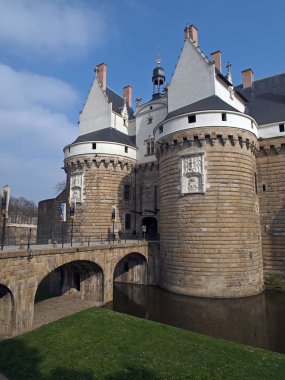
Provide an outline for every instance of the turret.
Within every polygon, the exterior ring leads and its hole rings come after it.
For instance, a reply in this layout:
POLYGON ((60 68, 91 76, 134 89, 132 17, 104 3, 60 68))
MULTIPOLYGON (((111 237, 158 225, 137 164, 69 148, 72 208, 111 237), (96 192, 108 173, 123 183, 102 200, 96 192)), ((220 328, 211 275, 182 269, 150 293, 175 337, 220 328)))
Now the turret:
POLYGON ((165 72, 163 68, 161 66, 160 68, 160 63, 159 50, 156 57, 156 62, 157 66, 154 68, 152 77, 153 87, 153 95, 158 94, 161 92, 161 87, 165 82, 165 72))

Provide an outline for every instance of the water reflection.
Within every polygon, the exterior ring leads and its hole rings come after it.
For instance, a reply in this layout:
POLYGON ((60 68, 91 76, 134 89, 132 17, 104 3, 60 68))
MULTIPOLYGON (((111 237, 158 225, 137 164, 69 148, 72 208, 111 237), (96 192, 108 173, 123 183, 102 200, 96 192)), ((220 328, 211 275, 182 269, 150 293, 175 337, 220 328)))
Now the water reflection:
POLYGON ((215 337, 230 340, 257 347, 264 348, 274 351, 285 353, 285 327, 283 321, 285 313, 285 293, 268 292, 253 297, 238 299, 209 299, 183 296, 170 293, 155 287, 117 283, 114 288, 114 301, 107 306, 116 311, 187 329, 215 337))

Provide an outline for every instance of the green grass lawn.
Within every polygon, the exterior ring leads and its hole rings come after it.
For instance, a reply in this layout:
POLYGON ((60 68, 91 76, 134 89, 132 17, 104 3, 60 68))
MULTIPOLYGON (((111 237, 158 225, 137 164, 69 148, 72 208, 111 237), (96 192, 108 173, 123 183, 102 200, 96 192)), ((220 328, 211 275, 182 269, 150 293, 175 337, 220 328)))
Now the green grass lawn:
POLYGON ((272 380, 285 379, 285 355, 248 347, 208 337, 173 327, 113 312, 109 310, 97 308, 87 310, 40 328, 32 332, 0 343, 0 372, 4 373, 10 380, 92 380, 96 379, 111 380, 130 380, 151 379, 158 380, 171 379, 175 380, 184 379, 217 379, 221 380, 228 379, 268 379, 272 380))

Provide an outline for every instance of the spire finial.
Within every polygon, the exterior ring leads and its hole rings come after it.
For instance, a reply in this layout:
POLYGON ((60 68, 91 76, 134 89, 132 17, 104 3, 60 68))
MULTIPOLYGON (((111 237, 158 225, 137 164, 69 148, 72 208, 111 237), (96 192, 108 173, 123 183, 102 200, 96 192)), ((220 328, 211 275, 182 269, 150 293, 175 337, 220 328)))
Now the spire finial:
POLYGON ((231 83, 232 83, 231 68, 232 64, 228 61, 226 66, 227 70, 227 72, 226 79, 231 83))
POLYGON ((157 67, 159 67, 161 62, 160 55, 159 44, 158 46, 156 56, 156 61, 157 67))

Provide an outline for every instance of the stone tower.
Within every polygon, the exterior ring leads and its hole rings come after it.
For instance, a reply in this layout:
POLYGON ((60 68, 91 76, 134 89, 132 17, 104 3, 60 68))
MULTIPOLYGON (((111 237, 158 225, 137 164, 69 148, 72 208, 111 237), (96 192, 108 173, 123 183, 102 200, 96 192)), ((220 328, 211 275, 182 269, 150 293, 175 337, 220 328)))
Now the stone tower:
POLYGON ((64 165, 67 176, 68 199, 76 203, 74 223, 74 237, 78 239, 96 239, 112 237, 114 225, 118 231, 122 228, 125 212, 129 207, 128 203, 123 201, 131 187, 130 173, 136 161, 136 146, 134 140, 128 134, 128 129, 133 119, 133 112, 131 108, 131 86, 124 87, 124 98, 106 87, 106 64, 96 66, 96 77, 90 91, 80 117, 79 125, 80 135, 73 143, 64 147, 64 165))
POLYGON ((231 83, 223 77, 215 64, 207 59, 191 39, 194 29, 197 41, 197 29, 192 26, 185 29, 185 43, 178 64, 168 91, 168 116, 154 128, 157 153, 159 160, 161 262, 161 286, 170 291, 187 295, 214 297, 239 297, 257 294, 263 290, 263 279, 259 211, 256 182, 257 123, 245 113, 244 97, 234 91, 231 83))

